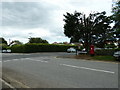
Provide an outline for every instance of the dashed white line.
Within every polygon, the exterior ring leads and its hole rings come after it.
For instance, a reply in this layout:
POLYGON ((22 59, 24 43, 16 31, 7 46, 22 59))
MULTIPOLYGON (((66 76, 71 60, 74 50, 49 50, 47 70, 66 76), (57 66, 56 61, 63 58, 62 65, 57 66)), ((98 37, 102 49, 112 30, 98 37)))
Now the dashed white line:
MULTIPOLYGON (((115 72, 110 71, 106 70, 94 69, 95 68, 82 67, 71 65, 65 64, 61 64, 59 65, 71 67, 75 68, 84 69, 95 71, 109 73, 114 74, 115 72)), ((16 59, 3 61, 3 62, 16 61, 20 60, 24 60, 37 61, 41 62, 48 63, 48 61, 40 60, 35 60, 31 58, 19 58, 21 59, 16 59)))
POLYGON ((48 63, 48 61, 38 60, 34 60, 30 58, 19 58, 21 59, 16 59, 8 60, 2 61, 5 62, 16 61, 23 60, 27 60, 34 61, 38 61, 48 63))
POLYGON ((82 69, 86 69, 89 70, 102 72, 114 74, 115 72, 104 70, 96 69, 84 67, 75 66, 66 64, 59 64, 61 65, 70 67, 82 69))
POLYGON ((6 60, 2 62, 8 62, 12 60, 6 60))
POLYGON ((13 59, 11 60, 6 60, 2 62, 4 62, 15 61, 21 60, 19 59, 13 59))
POLYGON ((31 58, 31 61, 38 61, 48 63, 48 61, 38 60, 32 60, 31 58))
POLYGON ((32 59, 30 58, 20 58, 23 59, 32 59))

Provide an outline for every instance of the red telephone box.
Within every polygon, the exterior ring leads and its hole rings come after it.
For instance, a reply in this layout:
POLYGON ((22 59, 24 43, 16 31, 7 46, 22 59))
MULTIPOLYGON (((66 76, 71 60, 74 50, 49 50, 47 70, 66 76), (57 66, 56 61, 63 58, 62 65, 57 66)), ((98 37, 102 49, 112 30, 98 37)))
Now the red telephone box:
POLYGON ((94 56, 95 52, 94 51, 94 45, 91 45, 90 48, 90 55, 93 56, 94 56))

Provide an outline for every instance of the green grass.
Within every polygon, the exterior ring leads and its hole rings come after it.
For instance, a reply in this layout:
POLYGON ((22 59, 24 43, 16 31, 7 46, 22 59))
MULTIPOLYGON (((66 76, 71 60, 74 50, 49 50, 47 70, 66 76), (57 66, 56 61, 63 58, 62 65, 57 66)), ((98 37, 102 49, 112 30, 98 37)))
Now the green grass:
POLYGON ((100 60, 104 60, 111 61, 115 61, 115 58, 112 56, 94 56, 93 59, 100 60))

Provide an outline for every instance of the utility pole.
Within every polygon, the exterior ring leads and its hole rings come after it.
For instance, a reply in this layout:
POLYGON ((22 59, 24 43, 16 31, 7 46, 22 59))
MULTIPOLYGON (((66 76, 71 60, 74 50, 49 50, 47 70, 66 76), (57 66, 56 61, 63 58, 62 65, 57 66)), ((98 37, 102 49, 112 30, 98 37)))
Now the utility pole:
POLYGON ((9 39, 9 44, 7 45, 10 45, 11 41, 11 39, 9 39))
POLYGON ((29 38, 31 38, 31 35, 34 33, 27 33, 29 34, 29 38))

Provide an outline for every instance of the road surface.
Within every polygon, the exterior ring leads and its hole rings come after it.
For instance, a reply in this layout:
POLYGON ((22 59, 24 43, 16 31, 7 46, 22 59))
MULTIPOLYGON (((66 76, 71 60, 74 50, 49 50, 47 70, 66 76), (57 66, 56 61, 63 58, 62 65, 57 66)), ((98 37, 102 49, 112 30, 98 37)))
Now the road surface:
POLYGON ((56 58, 56 56, 73 55, 70 53, 66 53, 60 52, 62 53, 55 52, 57 53, 37 53, 25 54, 3 53, 2 58, 2 72, 3 78, 7 80, 9 82, 14 86, 18 88, 24 87, 25 88, 118 88, 118 65, 117 63, 92 61, 84 60, 82 58, 82 60, 66 58, 56 58))

